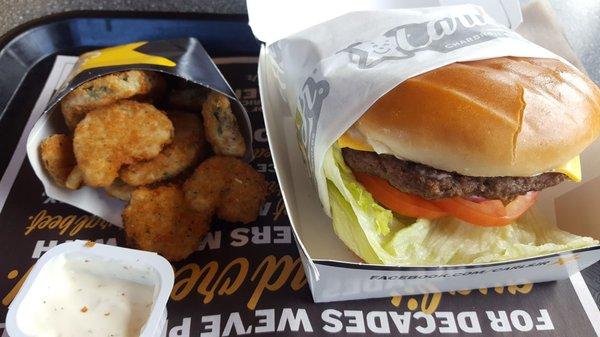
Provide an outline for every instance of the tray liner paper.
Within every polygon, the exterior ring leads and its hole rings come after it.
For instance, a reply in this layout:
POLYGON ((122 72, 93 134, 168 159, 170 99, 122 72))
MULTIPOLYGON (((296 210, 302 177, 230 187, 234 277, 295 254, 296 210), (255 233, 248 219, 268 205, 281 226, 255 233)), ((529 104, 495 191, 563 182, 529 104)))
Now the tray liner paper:
MULTIPOLYGON (((474 290, 334 303, 313 303, 279 192, 265 132, 255 74, 257 70, 256 58, 231 63, 226 60, 219 67, 245 106, 254 127, 254 167, 265 174, 269 182, 271 193, 257 221, 246 226, 215 221, 209 234, 196 252, 186 260, 174 264, 175 286, 168 304, 168 324, 160 337, 193 336, 382 336, 442 336, 446 335, 471 336, 511 335, 524 336, 596 336, 589 317, 600 322, 594 302, 580 276, 564 281, 474 290)), ((7 189, 0 191, 0 243, 0 334, 4 335, 2 319, 32 265, 50 247, 68 240, 80 239, 124 246, 123 230, 73 206, 48 197, 28 162, 24 160, 15 165, 17 172, 6 172, 2 178, 7 189)), ((62 73, 67 72, 76 59, 60 57, 31 117, 32 122, 37 120, 55 87, 59 85, 62 73)), ((564 260, 560 263, 569 264, 575 261, 564 260)))
POLYGON ((121 214, 125 203, 109 196, 101 189, 84 187, 74 191, 56 186, 43 167, 38 152, 40 142, 51 134, 67 132, 58 104, 63 97, 82 84, 92 79, 115 72, 134 69, 155 71, 174 76, 219 92, 229 97, 232 102, 232 111, 236 116, 240 130, 246 142, 247 151, 244 158, 247 162, 252 159, 252 129, 246 111, 227 82, 199 42, 193 38, 143 42, 137 42, 89 52, 80 57, 64 83, 51 98, 43 114, 30 133, 27 145, 27 153, 33 169, 42 182, 49 197, 76 206, 116 225, 121 225, 121 214))

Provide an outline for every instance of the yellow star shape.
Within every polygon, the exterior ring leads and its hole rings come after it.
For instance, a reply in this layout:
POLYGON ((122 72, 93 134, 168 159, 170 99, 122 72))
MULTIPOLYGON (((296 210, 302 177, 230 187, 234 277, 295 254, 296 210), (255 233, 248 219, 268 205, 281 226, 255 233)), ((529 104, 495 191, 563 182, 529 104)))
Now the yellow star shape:
POLYGON ((143 41, 107 48, 86 53, 81 56, 76 67, 78 73, 88 69, 109 66, 115 66, 133 64, 148 64, 171 67, 173 67, 177 64, 171 60, 161 56, 145 54, 135 50, 137 48, 147 43, 147 41, 143 41))

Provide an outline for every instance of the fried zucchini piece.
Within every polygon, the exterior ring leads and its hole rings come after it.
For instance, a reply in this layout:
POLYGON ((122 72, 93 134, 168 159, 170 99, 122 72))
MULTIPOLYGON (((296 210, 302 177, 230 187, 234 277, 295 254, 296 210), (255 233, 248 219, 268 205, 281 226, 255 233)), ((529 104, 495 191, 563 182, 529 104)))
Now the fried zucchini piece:
POLYGON ((74 133, 73 147, 78 166, 82 171, 85 184, 94 187, 109 187, 118 175, 121 166, 131 164, 137 161, 152 159, 162 151, 163 147, 172 141, 174 130, 173 125, 166 115, 150 104, 124 100, 109 106, 103 107, 90 111, 77 126, 74 133))
POLYGON ((187 207, 182 190, 177 185, 168 185, 152 189, 145 187, 138 188, 132 193, 130 203, 124 211, 123 216, 124 228, 128 244, 136 248, 159 253, 170 261, 178 261, 186 258, 197 249, 201 240, 209 230, 210 215, 196 212, 187 207))
POLYGON ((216 213, 217 217, 226 221, 248 223, 256 220, 262 205, 267 195, 267 184, 264 176, 256 171, 253 167, 234 157, 214 156, 201 163, 192 175, 183 185, 186 201, 191 208, 202 213, 216 213))
POLYGON ((205 139, 201 119, 199 115, 185 112, 174 111, 167 114, 174 127, 174 135, 173 142, 165 146, 159 155, 146 161, 137 162, 122 168, 120 172, 120 178, 126 183, 133 186, 140 186, 170 179, 196 164, 206 150, 207 145, 205 139))
POLYGON ((109 74, 89 81, 76 88, 61 100, 61 110, 66 123, 70 130, 74 130, 76 126, 85 116, 90 111, 94 109, 112 104, 120 100, 136 97, 145 98, 151 96, 157 95, 165 89, 165 81, 161 74, 152 71, 132 70, 109 74))
POLYGON ((230 101, 225 95, 215 92, 211 92, 204 103, 202 109, 202 114, 204 122, 204 126, 207 139, 211 145, 215 154, 227 156, 243 157, 246 150, 244 139, 241 134, 237 120, 231 109, 230 101))
MULTIPOLYGON (((73 151, 73 143, 70 136, 62 134, 55 134, 48 137, 41 142, 39 148, 42 161, 44 167, 56 184, 62 187, 67 187, 67 180, 76 165, 76 160, 73 151)), ((75 188, 79 188, 78 184, 75 188)))

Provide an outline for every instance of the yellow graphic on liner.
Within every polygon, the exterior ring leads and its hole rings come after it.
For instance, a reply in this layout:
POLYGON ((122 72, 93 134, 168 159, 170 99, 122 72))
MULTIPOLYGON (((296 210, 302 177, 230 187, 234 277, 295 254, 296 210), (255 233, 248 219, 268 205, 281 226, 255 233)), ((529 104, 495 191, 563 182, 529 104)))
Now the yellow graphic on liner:
POLYGON ((103 49, 83 54, 80 58, 76 67, 78 73, 88 69, 110 66, 116 66, 134 64, 149 64, 170 67, 176 66, 176 63, 167 58, 160 56, 145 54, 135 50, 149 42, 146 41, 137 42, 103 49))
POLYGON ((491 288, 485 288, 470 290, 466 290, 450 291, 446 293, 432 293, 419 295, 401 296, 393 296, 391 299, 391 305, 399 308, 406 297, 406 308, 411 311, 419 310, 424 313, 430 315, 437 311, 443 297, 450 295, 454 296, 458 295, 467 296, 473 292, 476 293, 478 292, 483 295, 486 296, 493 291, 497 294, 505 294, 505 288, 510 295, 525 294, 529 294, 533 288, 533 283, 527 283, 529 284, 502 286, 491 288))

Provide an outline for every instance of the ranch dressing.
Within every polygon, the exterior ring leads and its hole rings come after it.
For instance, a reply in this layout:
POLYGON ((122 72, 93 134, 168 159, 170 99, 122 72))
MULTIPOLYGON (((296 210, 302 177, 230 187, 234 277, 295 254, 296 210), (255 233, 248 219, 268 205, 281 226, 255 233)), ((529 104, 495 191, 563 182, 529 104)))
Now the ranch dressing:
POLYGON ((153 286, 143 284, 106 275, 95 274, 82 268, 73 267, 65 258, 61 256, 50 262, 43 274, 43 281, 35 291, 37 296, 28 296, 20 310, 27 322, 23 330, 28 336, 43 337, 120 337, 139 336, 142 328, 148 319, 153 303, 153 286))

